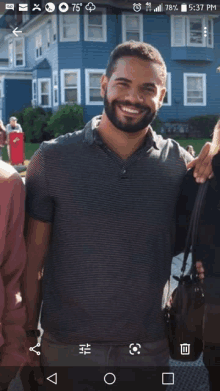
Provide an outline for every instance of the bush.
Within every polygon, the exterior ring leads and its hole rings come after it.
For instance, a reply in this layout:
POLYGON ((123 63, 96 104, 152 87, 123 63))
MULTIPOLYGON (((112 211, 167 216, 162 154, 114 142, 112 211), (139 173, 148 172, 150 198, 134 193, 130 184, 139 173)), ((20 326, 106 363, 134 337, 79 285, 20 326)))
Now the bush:
POLYGON ((22 110, 21 112, 12 114, 16 116, 25 134, 26 142, 40 143, 45 140, 49 140, 53 138, 53 134, 50 134, 47 129, 47 124, 52 114, 51 110, 46 112, 43 108, 39 107, 33 108, 34 107, 29 107, 22 110))
POLYGON ((157 117, 153 120, 152 124, 151 124, 153 129, 156 133, 161 134, 161 129, 163 126, 163 122, 158 118, 160 117, 157 117))
POLYGON ((59 110, 52 115, 48 123, 47 130, 48 131, 56 138, 67 133, 71 133, 84 127, 83 116, 83 109, 82 107, 75 104, 73 105, 70 105, 60 106, 59 110))
POLYGON ((201 136, 199 137, 210 138, 212 133, 213 133, 214 127, 216 124, 219 118, 219 115, 203 115, 205 116, 193 117, 188 120, 190 131, 191 132, 195 132, 201 136))

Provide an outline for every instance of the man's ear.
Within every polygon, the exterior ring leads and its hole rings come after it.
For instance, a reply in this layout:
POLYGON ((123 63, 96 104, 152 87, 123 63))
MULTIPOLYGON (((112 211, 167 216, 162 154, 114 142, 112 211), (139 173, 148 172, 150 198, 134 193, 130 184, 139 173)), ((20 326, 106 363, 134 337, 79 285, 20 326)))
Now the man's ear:
POLYGON ((102 75, 100 82, 101 82, 101 96, 103 99, 107 88, 108 79, 106 75, 102 75))
POLYGON ((166 90, 167 91, 165 87, 163 87, 162 89, 161 87, 159 101, 159 106, 161 107, 163 103, 164 98, 166 94, 166 90))

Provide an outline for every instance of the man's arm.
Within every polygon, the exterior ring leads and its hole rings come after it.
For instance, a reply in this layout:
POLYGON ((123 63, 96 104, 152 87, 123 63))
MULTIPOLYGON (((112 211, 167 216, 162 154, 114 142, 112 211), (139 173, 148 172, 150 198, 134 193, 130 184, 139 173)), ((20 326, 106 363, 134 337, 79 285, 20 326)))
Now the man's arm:
POLYGON ((44 264, 44 261, 48 251, 51 233, 51 224, 36 220, 26 214, 25 229, 25 237, 27 253, 27 261, 22 284, 22 291, 27 309, 27 322, 25 326, 26 329, 37 329, 42 299, 42 272, 44 264))
MULTIPOLYGON (((1 274, 4 290, 1 294, 4 301, 4 306, 2 318, 2 332, 4 339, 4 344, 1 349, 2 356, 1 361, 1 365, 13 365, 12 363, 22 364, 26 360, 26 356, 24 350, 25 335, 24 326, 26 319, 25 307, 22 302, 21 293, 21 277, 24 270, 26 258, 26 251, 23 233, 24 223, 24 205, 25 195, 24 186, 20 177, 15 173, 8 181, 7 186, 11 186, 5 195, 3 192, 2 197, 8 197, 7 205, 8 211, 7 215, 5 243, 4 248, 3 261, 1 267, 1 274)), ((2 217, 4 220, 4 213, 2 217)))

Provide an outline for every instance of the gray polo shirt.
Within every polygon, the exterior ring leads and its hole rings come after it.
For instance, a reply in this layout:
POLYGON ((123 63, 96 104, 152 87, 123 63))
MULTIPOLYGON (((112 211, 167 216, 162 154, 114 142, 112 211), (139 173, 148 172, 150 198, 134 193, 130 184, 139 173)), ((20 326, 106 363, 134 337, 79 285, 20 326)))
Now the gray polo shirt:
POLYGON ((164 287, 170 276, 175 229, 174 224, 175 205, 182 180, 186 172, 186 163, 193 159, 175 140, 165 140, 150 129, 142 146, 128 159, 122 160, 104 144, 96 129, 100 117, 95 117, 81 130, 43 143, 32 158, 27 171, 26 182, 27 197, 26 202, 27 213, 35 219, 52 223, 52 239, 45 265, 43 281, 43 302, 41 322, 42 328, 49 333, 58 341, 65 344, 92 343, 123 345, 133 342, 153 342, 164 338, 164 322, 162 308, 164 287))
POLYGON ((12 132, 22 132, 22 129, 20 124, 15 124, 17 125, 13 128, 11 125, 12 124, 8 124, 6 127, 6 134, 8 134, 12 132))

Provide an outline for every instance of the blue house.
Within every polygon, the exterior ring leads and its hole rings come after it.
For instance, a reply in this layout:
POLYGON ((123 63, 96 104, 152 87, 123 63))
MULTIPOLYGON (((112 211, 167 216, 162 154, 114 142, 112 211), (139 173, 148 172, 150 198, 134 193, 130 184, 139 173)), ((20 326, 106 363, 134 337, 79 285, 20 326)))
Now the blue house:
MULTIPOLYGON (((192 3, 186 12, 181 12, 181 1, 169 2, 172 8, 154 11, 161 3, 138 3, 141 9, 137 12, 133 8, 133 1, 103 1, 95 1, 96 10, 86 9, 86 3, 69 4, 69 9, 66 13, 59 10, 59 2, 52 1, 56 6, 54 12, 48 12, 45 7, 47 1, 42 1, 39 6, 40 10, 33 10, 33 5, 27 2, 29 11, 19 11, 19 2, 13 11, 6 10, 0 21, 0 116, 5 124, 12 113, 30 105, 39 106, 56 111, 60 105, 77 103, 83 107, 85 122, 103 111, 103 101, 100 95, 100 78, 105 71, 110 53, 118 44, 131 39, 150 43, 160 51, 167 65, 168 76, 167 81, 167 92, 163 106, 159 113, 159 118, 166 123, 174 121, 185 123, 190 117, 211 114, 219 114, 220 100, 220 76, 218 72, 220 64, 220 5, 209 8, 205 5, 197 11, 192 3), (151 5, 153 13, 146 4, 151 5), (18 27, 14 34, 14 27, 18 27)), ((185 130, 180 127, 180 132, 185 130)))

